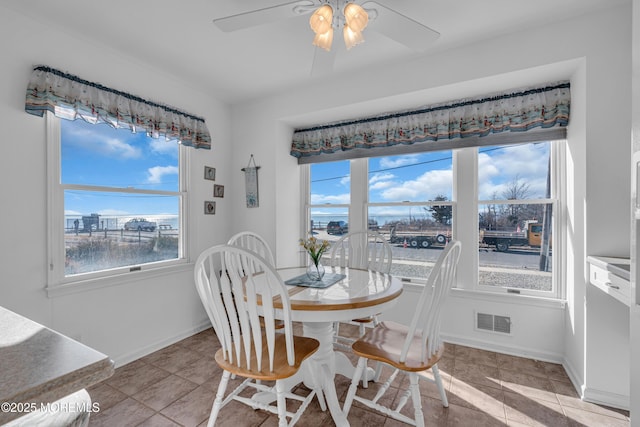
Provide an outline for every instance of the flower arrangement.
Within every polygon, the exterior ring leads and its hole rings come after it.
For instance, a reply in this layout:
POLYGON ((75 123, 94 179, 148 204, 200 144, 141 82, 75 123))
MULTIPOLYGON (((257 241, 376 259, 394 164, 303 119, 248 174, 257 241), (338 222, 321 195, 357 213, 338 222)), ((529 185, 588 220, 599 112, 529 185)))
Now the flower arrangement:
POLYGON ((326 240, 319 241, 317 238, 312 236, 308 239, 300 239, 299 244, 308 252, 311 257, 313 261, 316 268, 322 256, 330 246, 329 242, 326 240))

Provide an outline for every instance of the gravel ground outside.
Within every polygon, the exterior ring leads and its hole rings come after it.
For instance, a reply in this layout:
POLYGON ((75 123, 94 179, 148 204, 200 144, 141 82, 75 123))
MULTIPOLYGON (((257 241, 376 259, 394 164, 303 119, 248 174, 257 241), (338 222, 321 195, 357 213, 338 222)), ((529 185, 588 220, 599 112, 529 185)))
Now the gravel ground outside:
MULTIPOLYGON (((552 291, 552 273, 548 272, 531 271, 515 269, 485 267, 480 269, 479 274, 479 284, 491 286, 546 291, 552 291)), ((426 279, 434 263, 426 262, 420 262, 404 260, 394 260, 392 267, 391 274, 402 277, 419 278, 426 279)))

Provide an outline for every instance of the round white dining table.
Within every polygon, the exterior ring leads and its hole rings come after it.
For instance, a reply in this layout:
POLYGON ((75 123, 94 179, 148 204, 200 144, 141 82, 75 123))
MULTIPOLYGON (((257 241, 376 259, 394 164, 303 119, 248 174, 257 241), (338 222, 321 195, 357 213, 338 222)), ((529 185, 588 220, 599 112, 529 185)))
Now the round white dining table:
MULTIPOLYGON (((384 312, 394 305, 402 292, 402 282, 389 274, 366 270, 333 267, 327 269, 327 273, 343 274, 347 276, 327 288, 318 288, 302 286, 290 286, 289 292, 292 320, 301 322, 303 326, 303 335, 317 339, 320 343, 319 349, 311 358, 321 369, 322 376, 320 380, 325 399, 335 423, 339 426, 350 425, 340 407, 335 388, 334 377, 336 373, 351 378, 355 368, 344 353, 334 351, 333 342, 333 326, 335 321, 348 321, 384 312)), ((284 268, 277 271, 285 281, 305 273, 306 268, 284 268)), ((287 385, 294 386, 302 381, 309 387, 312 379, 305 377, 301 370, 303 377, 295 376, 290 378, 287 385)), ((373 370, 369 371, 367 379, 373 378, 373 370)))

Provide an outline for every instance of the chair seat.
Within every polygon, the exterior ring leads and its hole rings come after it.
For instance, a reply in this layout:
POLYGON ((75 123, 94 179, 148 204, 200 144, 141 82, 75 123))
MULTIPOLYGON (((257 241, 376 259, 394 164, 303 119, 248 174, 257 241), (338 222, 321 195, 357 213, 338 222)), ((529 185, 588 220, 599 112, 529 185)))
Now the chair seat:
POLYGON ((416 372, 423 371, 430 368, 437 363, 444 353, 444 345, 440 345, 438 351, 426 363, 422 363, 421 359, 422 353, 422 346, 418 336, 414 336, 404 363, 400 362, 400 355, 404 344, 408 334, 408 327, 398 323, 390 321, 385 321, 369 331, 352 345, 353 352, 361 357, 386 363, 398 369, 405 371, 416 372))
MULTIPOLYGON (((295 362, 292 367, 287 363, 286 338, 285 334, 276 334, 275 340, 274 361, 273 372, 269 372, 269 366, 268 353, 266 350, 266 341, 263 340, 262 365, 262 370, 258 371, 255 351, 251 350, 251 369, 247 368, 246 358, 244 356, 244 345, 241 346, 241 366, 237 366, 237 359, 232 363, 224 359, 224 354, 222 349, 218 350, 215 355, 215 360, 221 368, 233 374, 248 378, 253 378, 259 380, 276 380, 290 377, 298 371, 303 361, 316 352, 319 347, 319 343, 316 339, 297 336, 293 336, 294 347, 295 351, 295 362)), ((236 354, 234 350, 234 358, 236 354)))

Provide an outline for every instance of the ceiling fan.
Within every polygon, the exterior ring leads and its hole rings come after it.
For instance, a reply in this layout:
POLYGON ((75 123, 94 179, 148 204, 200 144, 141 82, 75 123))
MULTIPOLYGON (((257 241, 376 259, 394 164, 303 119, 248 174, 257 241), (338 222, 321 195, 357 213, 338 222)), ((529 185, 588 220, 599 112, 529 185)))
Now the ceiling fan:
POLYGON ((223 31, 232 32, 303 15, 311 14, 310 29, 317 33, 313 43, 316 47, 312 69, 312 75, 322 75, 332 71, 337 50, 341 50, 339 40, 332 41, 334 28, 337 32, 343 31, 347 50, 362 41, 362 30, 377 32, 418 52, 423 51, 441 35, 434 30, 378 2, 368 1, 358 4, 353 0, 298 0, 286 2, 272 6, 214 19, 214 24, 223 31), (326 40, 329 32, 325 33, 328 24, 330 28, 330 40, 326 40), (352 27, 358 27, 359 31, 353 32, 349 27, 350 22, 352 27), (359 23, 354 23, 353 16, 354 12, 359 23), (325 14, 325 10, 330 10, 329 15, 325 14), (318 24, 318 20, 327 22, 318 24), (364 26, 360 25, 364 21, 364 26))

